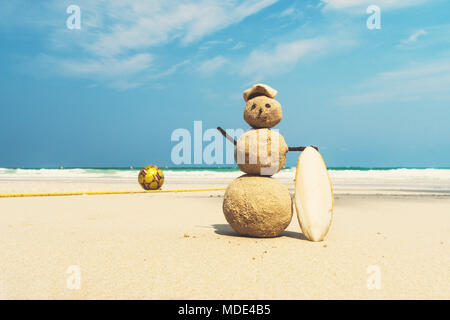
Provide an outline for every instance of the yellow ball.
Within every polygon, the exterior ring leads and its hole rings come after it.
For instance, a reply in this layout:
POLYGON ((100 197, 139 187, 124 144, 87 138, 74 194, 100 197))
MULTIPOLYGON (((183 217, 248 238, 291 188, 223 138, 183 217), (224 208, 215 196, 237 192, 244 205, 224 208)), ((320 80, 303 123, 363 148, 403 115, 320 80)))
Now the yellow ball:
POLYGON ((160 189, 164 182, 164 175, 162 170, 158 167, 153 165, 149 165, 141 169, 139 173, 138 180, 139 184, 141 185, 143 189, 148 190, 155 190, 160 189))

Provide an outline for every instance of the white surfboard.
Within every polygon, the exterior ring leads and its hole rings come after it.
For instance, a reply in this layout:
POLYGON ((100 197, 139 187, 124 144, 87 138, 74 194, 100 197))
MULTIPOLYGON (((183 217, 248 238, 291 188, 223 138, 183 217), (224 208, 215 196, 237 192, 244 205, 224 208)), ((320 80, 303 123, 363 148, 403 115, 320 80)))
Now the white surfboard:
POLYGON ((306 238, 312 241, 322 241, 328 232, 332 219, 334 204, 332 186, 324 160, 318 151, 312 147, 307 147, 299 156, 296 170, 295 193, 294 197, 298 220, 302 231, 306 238))

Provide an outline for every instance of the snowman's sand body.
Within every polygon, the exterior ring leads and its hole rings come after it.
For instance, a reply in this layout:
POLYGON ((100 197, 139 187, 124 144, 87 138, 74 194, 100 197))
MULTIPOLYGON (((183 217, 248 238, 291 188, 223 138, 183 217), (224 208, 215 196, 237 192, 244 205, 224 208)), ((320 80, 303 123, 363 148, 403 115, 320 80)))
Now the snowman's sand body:
POLYGON ((269 177, 244 175, 234 180, 228 187, 224 196, 223 209, 226 218, 229 224, 240 234, 259 237, 274 237, 280 234, 290 224, 293 213, 293 208, 290 194, 286 186, 276 179, 269 177))
POLYGON ((265 128, 259 129, 251 129, 244 133, 239 139, 236 145, 234 156, 237 164, 240 170, 248 174, 254 175, 271 176, 284 168, 286 159, 286 154, 288 151, 288 147, 282 135, 275 131, 265 128))

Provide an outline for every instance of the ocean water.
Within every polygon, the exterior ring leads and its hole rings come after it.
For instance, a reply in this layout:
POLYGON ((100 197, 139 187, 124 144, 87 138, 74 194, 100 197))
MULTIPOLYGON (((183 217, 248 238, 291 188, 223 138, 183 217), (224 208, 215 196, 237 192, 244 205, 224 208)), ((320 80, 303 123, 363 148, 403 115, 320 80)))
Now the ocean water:
MULTIPOLYGON (((398 191, 417 192, 429 192, 439 194, 450 194, 450 168, 353 168, 329 168, 329 173, 335 190, 348 192, 366 190, 398 193, 398 191)), ((81 182, 136 183, 139 169, 112 168, 79 168, 57 169, 16 169, 0 168, 0 182, 13 181, 42 181, 81 182)), ((243 173, 238 168, 163 168, 166 184, 181 185, 212 185, 225 186, 243 173)), ((273 176, 292 188, 294 183, 295 173, 295 168, 286 168, 273 176)))

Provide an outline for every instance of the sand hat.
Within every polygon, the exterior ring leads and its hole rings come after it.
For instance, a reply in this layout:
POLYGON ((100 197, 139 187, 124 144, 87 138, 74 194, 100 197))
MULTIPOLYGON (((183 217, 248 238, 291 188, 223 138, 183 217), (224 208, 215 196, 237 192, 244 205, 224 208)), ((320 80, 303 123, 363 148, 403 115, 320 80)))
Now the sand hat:
POLYGON ((245 102, 255 97, 263 95, 273 99, 277 95, 278 91, 265 84, 255 84, 253 87, 248 89, 244 91, 243 95, 245 102))

